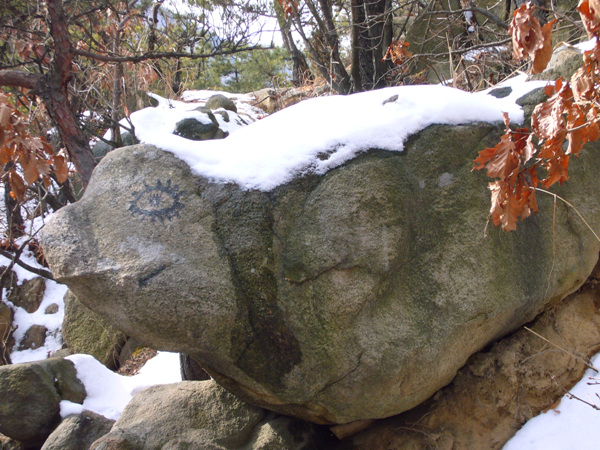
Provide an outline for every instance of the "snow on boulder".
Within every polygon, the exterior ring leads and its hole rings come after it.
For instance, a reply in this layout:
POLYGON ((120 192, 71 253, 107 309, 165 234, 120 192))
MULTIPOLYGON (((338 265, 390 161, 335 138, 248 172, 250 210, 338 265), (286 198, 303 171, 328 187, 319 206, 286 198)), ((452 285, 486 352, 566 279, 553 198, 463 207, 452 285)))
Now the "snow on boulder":
MULTIPOLYGON (((249 159, 257 144, 249 131, 245 142, 232 139, 259 125, 265 151, 270 151, 269 133, 280 136, 284 132, 260 124, 284 124, 281 120, 264 119, 223 140, 203 142, 206 146, 180 148, 179 157, 204 163, 193 168, 174 154, 146 144, 113 151, 99 164, 82 200, 57 212, 43 230, 42 243, 55 278, 68 285, 78 299, 127 334, 155 348, 187 353, 222 385, 250 403, 318 423, 336 424, 395 415, 420 403, 449 382, 471 354, 532 319, 547 306, 580 287, 597 262, 600 245, 572 211, 558 203, 555 215, 551 197, 539 195, 540 213, 521 224, 516 232, 506 233, 486 225, 490 198, 484 173, 470 173, 477 151, 496 144, 502 131, 498 124, 432 125, 389 149, 385 143, 402 134, 403 123, 388 118, 375 131, 346 129, 357 141, 338 134, 327 139, 324 130, 293 122, 315 147, 295 157, 288 150, 305 138, 295 131, 280 142, 281 155, 272 154, 275 161, 264 161, 265 152, 255 151, 256 162, 249 159), (215 167, 226 162, 213 146, 217 143, 258 170, 253 177, 238 159, 218 176, 215 167)), ((572 179, 557 191, 582 210, 593 227, 600 224, 600 208, 595 194, 600 188, 600 160, 587 151, 571 164, 572 179)), ((315 112, 319 117, 352 116, 346 109, 352 100, 342 99, 342 110, 319 111, 337 102, 317 99, 315 112)), ((391 97, 378 91, 369 102, 404 102, 406 109, 416 106, 397 89, 391 97)), ((443 115, 453 124, 461 112, 443 115)), ((293 106, 309 113, 310 106, 293 106)), ((410 109, 402 113, 409 121, 410 109)))

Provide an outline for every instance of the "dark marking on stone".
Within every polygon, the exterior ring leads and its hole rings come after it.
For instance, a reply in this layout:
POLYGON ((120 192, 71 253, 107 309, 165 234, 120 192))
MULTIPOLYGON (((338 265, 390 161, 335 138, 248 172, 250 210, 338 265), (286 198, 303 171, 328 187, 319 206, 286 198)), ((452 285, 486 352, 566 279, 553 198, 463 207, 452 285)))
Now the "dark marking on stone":
POLYGON ((175 217, 179 217, 179 211, 184 208, 184 204, 180 200, 185 193, 184 191, 179 191, 179 186, 172 184, 171 180, 167 180, 165 185, 158 179, 155 185, 149 185, 144 182, 144 189, 140 191, 132 193, 133 198, 128 209, 132 216, 140 215, 142 219, 149 218, 153 222, 158 218, 162 223, 166 219, 170 221, 175 217))
POLYGON ((148 284, 150 280, 158 275, 163 271, 165 270, 167 266, 165 265, 161 265, 156 269, 138 280, 139 286, 140 288, 144 287, 148 284))

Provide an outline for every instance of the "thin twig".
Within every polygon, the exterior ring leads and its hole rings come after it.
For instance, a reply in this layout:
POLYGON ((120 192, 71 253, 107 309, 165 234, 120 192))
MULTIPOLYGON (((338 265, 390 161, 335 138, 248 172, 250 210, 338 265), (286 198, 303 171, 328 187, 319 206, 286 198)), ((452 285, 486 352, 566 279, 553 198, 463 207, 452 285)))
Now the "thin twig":
POLYGON ((569 202, 563 198, 556 194, 546 190, 539 188, 534 188, 538 191, 554 196, 554 197, 559 199, 572 208, 577 214, 599 242, 600 242, 600 238, 598 235, 589 224, 577 209, 569 202))
POLYGON ((559 383, 558 382, 554 376, 552 378, 555 383, 565 392, 565 396, 570 399, 574 399, 579 401, 591 407, 596 410, 600 411, 600 407, 596 405, 595 404, 582 399, 568 391, 559 383))
POLYGON ((524 326, 524 329, 530 332, 536 336, 540 338, 549 344, 570 355, 574 357, 582 362, 589 368, 593 370, 598 373, 600 373, 600 371, 593 366, 587 361, 580 356, 554 343, 526 326, 524 326))
POLYGON ((31 266, 17 258, 12 254, 1 249, 0 250, 0 255, 12 260, 14 263, 31 272, 38 275, 51 280, 54 280, 53 274, 48 270, 36 268, 31 266))

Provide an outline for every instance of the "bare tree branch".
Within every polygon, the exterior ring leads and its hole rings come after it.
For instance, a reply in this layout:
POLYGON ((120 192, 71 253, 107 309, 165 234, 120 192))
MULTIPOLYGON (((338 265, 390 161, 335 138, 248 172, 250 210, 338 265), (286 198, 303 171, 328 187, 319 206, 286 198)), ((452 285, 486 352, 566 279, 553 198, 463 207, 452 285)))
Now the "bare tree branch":
POLYGON ((41 75, 28 72, 21 70, 0 70, 0 86, 7 86, 22 87, 30 89, 35 89, 37 86, 41 78, 41 75))
POLYGON ((22 261, 15 255, 11 253, 4 250, 0 249, 0 255, 3 256, 12 261, 17 265, 18 265, 30 272, 51 280, 54 280, 53 274, 48 270, 36 268, 22 261))
POLYGON ((114 56, 95 53, 79 49, 73 49, 73 54, 104 62, 132 62, 134 63, 149 60, 168 58, 174 58, 203 59, 221 55, 229 55, 248 51, 273 49, 273 46, 266 47, 262 46, 245 46, 226 50, 215 50, 209 53, 195 54, 184 52, 150 52, 138 55, 124 56, 114 56))
POLYGON ((425 14, 430 15, 450 15, 461 14, 467 12, 475 12, 480 14, 491 20, 493 22, 498 26, 508 31, 509 26, 501 19, 492 13, 482 8, 476 7, 471 7, 467 8, 449 11, 445 10, 438 10, 430 11, 425 14))

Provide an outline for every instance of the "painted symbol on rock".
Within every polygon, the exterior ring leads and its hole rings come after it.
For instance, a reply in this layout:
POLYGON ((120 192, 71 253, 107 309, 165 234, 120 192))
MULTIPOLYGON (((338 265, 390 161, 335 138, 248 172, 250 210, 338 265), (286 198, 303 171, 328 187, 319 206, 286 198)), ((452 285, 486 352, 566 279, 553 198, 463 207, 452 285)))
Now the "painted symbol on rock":
POLYGON ((163 223, 165 218, 170 221, 175 217, 179 217, 179 212, 184 206, 179 200, 185 192, 179 192, 179 185, 173 185, 170 179, 164 185, 159 179, 154 186, 144 183, 144 190, 132 194, 134 198, 128 209, 132 216, 140 215, 142 219, 150 218, 153 223, 157 217, 163 223))

